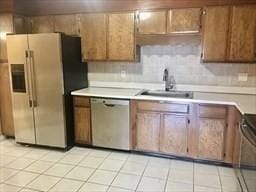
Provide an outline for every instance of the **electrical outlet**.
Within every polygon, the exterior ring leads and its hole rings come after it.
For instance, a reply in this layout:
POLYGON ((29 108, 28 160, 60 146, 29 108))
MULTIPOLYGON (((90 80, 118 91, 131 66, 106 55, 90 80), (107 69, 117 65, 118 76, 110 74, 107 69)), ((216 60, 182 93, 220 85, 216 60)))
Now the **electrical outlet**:
POLYGON ((122 79, 126 78, 127 74, 125 70, 122 70, 121 73, 121 78, 124 78, 122 79))
POLYGON ((239 73, 238 76, 238 81, 244 82, 248 81, 248 73, 239 73))

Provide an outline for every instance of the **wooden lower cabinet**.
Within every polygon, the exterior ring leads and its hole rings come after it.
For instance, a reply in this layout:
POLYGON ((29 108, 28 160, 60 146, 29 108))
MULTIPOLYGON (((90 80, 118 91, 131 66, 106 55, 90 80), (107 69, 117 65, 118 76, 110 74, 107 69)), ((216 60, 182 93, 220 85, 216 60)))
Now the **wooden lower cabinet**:
POLYGON ((224 159, 224 151, 223 153, 224 147, 224 136, 226 124, 225 120, 214 119, 204 118, 200 118, 199 121, 199 138, 198 153, 198 157, 204 159, 218 160, 221 161, 224 159))
POLYGON ((161 117, 159 113, 150 113, 144 112, 146 113, 138 113, 137 115, 137 119, 136 123, 137 127, 136 138, 136 148, 137 150, 141 150, 157 152, 159 151, 159 133, 160 117, 161 117))
POLYGON ((160 152, 172 154, 175 154, 186 155, 188 151, 188 128, 189 130, 188 124, 188 120, 187 116, 183 116, 171 115, 167 114, 163 115, 163 124, 160 133, 160 152))
POLYGON ((85 97, 74 97, 74 116, 75 134, 75 143, 80 144, 91 144, 91 120, 90 103, 90 99, 85 97))
POLYGON ((234 136, 237 131, 239 118, 233 117, 239 111, 233 106, 206 104, 193 104, 169 102, 141 101, 133 101, 132 110, 132 117, 136 117, 133 124, 132 121, 132 129, 134 137, 134 149, 138 151, 153 152, 168 155, 172 155, 196 159, 214 161, 223 162, 231 164, 234 163, 233 156, 237 153, 234 148, 235 142, 234 136), (182 106, 187 106, 187 110, 180 110, 182 106), (179 108, 176 107, 178 104, 179 108))

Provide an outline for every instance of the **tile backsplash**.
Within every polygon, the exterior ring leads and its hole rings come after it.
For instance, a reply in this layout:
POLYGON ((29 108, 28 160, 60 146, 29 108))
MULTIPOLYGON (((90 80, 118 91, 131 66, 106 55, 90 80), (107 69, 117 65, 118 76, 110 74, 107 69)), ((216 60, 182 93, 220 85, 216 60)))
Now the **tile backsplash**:
POLYGON ((88 66, 89 76, 89 81, 127 82, 150 83, 162 83, 163 72, 166 67, 169 71, 169 75, 173 75, 177 84, 209 85, 228 86, 237 86, 256 87, 256 64, 250 64, 210 63, 201 63, 200 60, 201 49, 200 40, 195 39, 188 42, 180 43, 172 43, 171 45, 151 46, 145 46, 141 47, 141 59, 139 63, 111 62, 107 63, 103 62, 90 62, 88 66), (239 73, 248 73, 248 81, 239 81, 239 73))

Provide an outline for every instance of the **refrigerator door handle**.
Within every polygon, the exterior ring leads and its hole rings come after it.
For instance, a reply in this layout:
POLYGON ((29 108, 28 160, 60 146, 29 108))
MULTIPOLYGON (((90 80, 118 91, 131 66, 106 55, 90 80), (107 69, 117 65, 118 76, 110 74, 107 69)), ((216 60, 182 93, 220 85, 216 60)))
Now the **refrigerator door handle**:
POLYGON ((36 79, 36 75, 35 71, 34 58, 33 51, 30 51, 30 63, 31 69, 32 85, 32 91, 33 103, 33 107, 37 107, 38 105, 37 98, 37 94, 36 79))
POLYGON ((30 80, 31 78, 30 74, 28 58, 29 58, 29 52, 27 49, 25 52, 25 73, 26 71, 25 79, 27 86, 27 90, 29 98, 29 106, 30 108, 33 107, 32 95, 31 90, 31 84, 30 80))

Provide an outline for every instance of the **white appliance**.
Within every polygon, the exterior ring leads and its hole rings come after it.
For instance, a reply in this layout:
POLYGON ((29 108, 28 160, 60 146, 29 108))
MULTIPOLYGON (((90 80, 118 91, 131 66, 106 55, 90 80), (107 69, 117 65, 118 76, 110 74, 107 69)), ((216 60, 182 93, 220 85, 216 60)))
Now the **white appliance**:
POLYGON ((93 144, 95 146, 107 148, 127 150, 130 150, 130 126, 129 101, 127 100, 102 99, 93 98, 91 100, 92 126, 93 144))
POLYGON ((79 37, 73 37, 58 33, 47 33, 43 34, 8 35, 7 39, 8 61, 10 65, 12 81, 12 96, 15 134, 15 138, 17 143, 33 144, 52 147, 65 148, 72 145, 73 140, 72 98, 70 93, 74 90, 87 87, 86 72, 86 67, 81 61, 81 41, 79 37))

